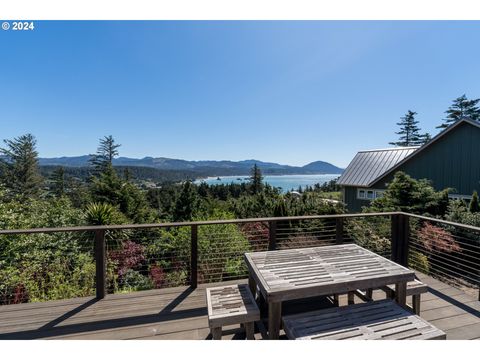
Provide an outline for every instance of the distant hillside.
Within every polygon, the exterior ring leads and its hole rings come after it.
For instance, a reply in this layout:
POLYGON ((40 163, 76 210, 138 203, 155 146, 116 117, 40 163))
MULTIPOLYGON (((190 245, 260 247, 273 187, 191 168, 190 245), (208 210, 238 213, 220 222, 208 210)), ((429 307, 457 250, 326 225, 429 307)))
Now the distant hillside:
MULTIPOLYGON (((207 160, 197 161, 191 161, 159 157, 160 158, 147 157, 140 159, 122 157, 115 159, 113 165, 119 166, 154 168, 159 170, 172 171, 182 171, 195 177, 209 176, 245 175, 249 174, 251 167, 256 163, 260 168, 264 174, 275 175, 308 174, 341 174, 344 170, 327 162, 321 161, 313 162, 302 167, 284 165, 256 160, 230 161, 226 160, 220 161, 211 161, 207 160)), ((88 161, 90 157, 87 155, 82 156, 51 158, 39 158, 40 166, 88 167, 88 161)))
POLYGON ((317 173, 336 174, 341 174, 343 171, 343 169, 337 167, 327 162, 321 161, 316 161, 311 163, 310 163, 302 167, 304 170, 313 172, 317 173))
MULTIPOLYGON (((186 170, 162 170, 150 167, 134 166, 114 166, 119 176, 124 176, 127 169, 129 173, 130 178, 135 181, 150 181, 156 183, 164 183, 184 181, 189 179, 192 180, 199 177, 208 176, 204 174, 186 170)), ((83 166, 68 166, 62 165, 64 167, 66 175, 80 180, 87 180, 91 175, 91 167, 83 166)), ((40 165, 40 172, 45 178, 49 178, 55 169, 56 169, 61 165, 40 165)))
POLYGON ((82 167, 87 166, 89 165, 88 160, 89 162, 90 157, 89 155, 86 155, 82 156, 67 157, 49 158, 40 158, 38 163, 42 166, 53 165, 57 166, 76 167, 82 167))

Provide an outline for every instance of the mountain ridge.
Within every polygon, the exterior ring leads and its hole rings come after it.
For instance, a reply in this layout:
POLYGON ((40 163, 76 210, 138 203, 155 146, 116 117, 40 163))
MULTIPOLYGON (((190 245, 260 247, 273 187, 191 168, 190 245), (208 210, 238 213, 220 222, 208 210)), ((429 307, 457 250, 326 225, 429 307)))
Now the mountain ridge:
MULTIPOLYGON (((265 174, 276 174, 280 175, 285 174, 340 174, 345 170, 330 163, 323 161, 315 161, 303 166, 298 166, 284 165, 276 163, 250 159, 238 161, 224 160, 198 160, 192 161, 188 160, 146 156, 140 159, 136 158, 122 157, 114 159, 113 166, 131 166, 150 167, 162 170, 170 170, 183 171, 188 170, 211 174, 212 176, 233 174, 231 175, 241 175, 248 174, 252 166, 256 163, 265 174)), ((82 155, 80 156, 66 156, 51 158, 39 158, 39 165, 44 166, 84 167, 89 165, 90 155, 82 155)))

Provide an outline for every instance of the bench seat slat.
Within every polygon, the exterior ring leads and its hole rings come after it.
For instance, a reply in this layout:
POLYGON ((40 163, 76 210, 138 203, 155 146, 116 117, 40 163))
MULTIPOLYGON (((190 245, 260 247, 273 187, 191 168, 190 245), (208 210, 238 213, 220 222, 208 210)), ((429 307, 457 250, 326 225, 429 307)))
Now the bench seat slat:
POLYGON ((260 319, 260 312, 254 298, 246 284, 231 285, 211 288, 206 289, 209 326, 212 328, 256 321, 260 319))
POLYGON ((283 317, 284 329, 289 339, 373 339, 387 339, 391 340, 398 339, 446 339, 446 334, 418 316, 412 314, 391 300, 383 300, 330 309, 315 311, 307 313, 292 315, 283 317))
MULTIPOLYGON (((406 296, 410 296, 417 295, 428 292, 428 286, 418 280, 412 280, 414 281, 407 282, 407 287, 406 296)), ((381 288, 389 292, 395 292, 395 286, 396 285, 392 284, 381 288)))

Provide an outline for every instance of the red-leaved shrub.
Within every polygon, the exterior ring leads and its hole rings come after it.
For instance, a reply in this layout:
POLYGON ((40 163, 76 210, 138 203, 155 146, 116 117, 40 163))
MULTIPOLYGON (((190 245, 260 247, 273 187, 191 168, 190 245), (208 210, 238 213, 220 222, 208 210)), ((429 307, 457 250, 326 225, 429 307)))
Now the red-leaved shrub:
POLYGON ((250 244, 253 247, 253 251, 258 251, 265 250, 268 245, 269 234, 269 230, 268 226, 264 223, 258 222, 253 223, 246 223, 241 226, 241 231, 248 240, 250 244))
POLYGON ((118 274, 121 278, 127 271, 127 270, 135 268, 142 263, 145 259, 143 246, 134 242, 130 240, 127 240, 122 243, 122 248, 118 250, 114 250, 110 251, 109 255, 109 259, 114 262, 118 263, 118 269, 117 267, 118 274))
POLYGON ((13 300, 12 303, 14 304, 25 303, 29 301, 29 298, 28 293, 24 285, 22 284, 20 284, 15 287, 15 288, 13 296, 13 300))
POLYGON ((427 222, 421 229, 417 232, 418 238, 425 248, 427 250, 431 252, 460 252, 461 248, 449 232, 439 227, 433 225, 427 222))
POLYGON ((165 282, 165 273, 163 269, 163 268, 157 265, 153 265, 150 269, 150 277, 152 281, 154 284, 155 288, 161 288, 165 282))

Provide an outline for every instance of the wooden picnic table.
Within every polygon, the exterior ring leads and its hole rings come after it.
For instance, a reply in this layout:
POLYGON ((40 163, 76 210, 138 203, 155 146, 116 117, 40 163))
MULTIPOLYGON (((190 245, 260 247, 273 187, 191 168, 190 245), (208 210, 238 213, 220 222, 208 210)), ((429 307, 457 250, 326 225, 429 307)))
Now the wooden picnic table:
POLYGON ((281 312, 283 301, 319 296, 342 294, 359 289, 376 288, 392 284, 397 285, 395 294, 397 303, 405 307, 406 301, 406 285, 408 281, 414 280, 414 272, 400 265, 355 244, 339 245, 294 249, 248 253, 244 255, 249 271, 249 284, 252 294, 256 293, 257 285, 268 305, 268 330, 270 339, 278 339, 281 325, 281 312))

